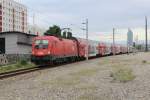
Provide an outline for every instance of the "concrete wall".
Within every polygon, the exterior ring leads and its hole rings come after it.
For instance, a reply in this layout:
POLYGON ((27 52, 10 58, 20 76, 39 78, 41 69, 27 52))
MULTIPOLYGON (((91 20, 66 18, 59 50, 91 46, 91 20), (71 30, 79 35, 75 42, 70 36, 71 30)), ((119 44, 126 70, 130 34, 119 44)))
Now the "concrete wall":
POLYGON ((0 34, 0 38, 5 38, 5 46, 6 54, 2 55, 0 55, 0 65, 3 65, 8 64, 15 63, 23 59, 30 61, 32 46, 31 47, 32 42, 32 38, 35 36, 25 34, 13 33, 8 34, 6 33, 4 34, 0 34), (19 42, 21 43, 18 43, 19 42))
POLYGON ((31 47, 32 41, 33 36, 29 36, 24 34, 16 34, 18 35, 17 38, 18 39, 17 42, 26 43, 28 43, 28 45, 22 44, 18 44, 17 46, 19 54, 31 54, 32 50, 31 52, 32 48, 32 45, 31 47))
POLYGON ((19 45, 18 43, 17 47, 20 55, 21 54, 31 54, 32 50, 31 46, 27 45, 19 45))
POLYGON ((25 34, 16 34, 18 35, 17 39, 18 37, 18 42, 29 43, 27 44, 32 44, 32 38, 35 36, 29 36, 25 34))
POLYGON ((4 53, 9 54, 13 54, 11 53, 17 54, 19 52, 18 49, 16 42, 17 42, 17 34, 10 34, 4 35, 6 34, 2 34, 1 33, 0 38, 5 38, 5 48, 6 52, 4 53))
POLYGON ((5 54, 31 54, 32 46, 31 47, 32 42, 32 38, 35 36, 29 36, 25 34, 17 34, 13 33, 15 34, 11 34, 7 33, 9 34, 0 34, 0 38, 5 38, 5 50, 6 50, 5 54), (20 42, 19 44, 17 43, 20 42))

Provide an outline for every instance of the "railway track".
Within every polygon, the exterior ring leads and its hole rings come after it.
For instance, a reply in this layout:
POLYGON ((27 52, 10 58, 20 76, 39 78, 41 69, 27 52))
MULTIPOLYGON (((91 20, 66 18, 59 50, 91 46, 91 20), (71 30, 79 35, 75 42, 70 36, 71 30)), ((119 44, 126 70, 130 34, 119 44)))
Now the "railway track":
POLYGON ((9 72, 1 73, 0 74, 0 79, 8 78, 11 77, 19 75, 24 74, 35 71, 40 70, 40 68, 38 67, 33 67, 35 68, 30 68, 17 70, 9 72))
POLYGON ((64 65, 75 63, 79 62, 77 61, 78 62, 73 62, 69 63, 68 61, 68 63, 64 63, 55 65, 44 65, 31 68, 22 69, 8 72, 0 73, 0 80, 3 79, 10 78, 8 77, 13 77, 18 75, 27 74, 25 73, 35 72, 35 71, 47 69, 57 67, 64 65))
POLYGON ((37 71, 51 68, 58 67, 64 65, 76 63, 83 61, 84 60, 79 60, 81 61, 70 62, 57 64, 55 65, 44 65, 31 68, 22 69, 9 72, 0 73, 0 80, 5 79, 11 77, 17 76, 18 75, 27 74, 28 73, 37 71))

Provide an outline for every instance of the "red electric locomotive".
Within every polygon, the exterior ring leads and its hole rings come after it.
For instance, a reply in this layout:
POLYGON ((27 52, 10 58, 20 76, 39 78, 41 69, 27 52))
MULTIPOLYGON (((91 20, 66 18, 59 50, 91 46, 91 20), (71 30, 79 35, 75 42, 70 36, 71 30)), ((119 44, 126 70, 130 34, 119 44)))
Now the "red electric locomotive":
POLYGON ((45 62, 45 63, 54 62, 61 62, 67 60, 76 60, 80 58, 84 58, 85 54, 85 44, 81 42, 79 43, 80 42, 76 39, 66 39, 60 38, 53 36, 40 36, 42 37, 37 37, 33 40, 32 51, 32 55, 31 59, 32 57, 31 61, 37 64, 40 63, 38 64, 45 62))

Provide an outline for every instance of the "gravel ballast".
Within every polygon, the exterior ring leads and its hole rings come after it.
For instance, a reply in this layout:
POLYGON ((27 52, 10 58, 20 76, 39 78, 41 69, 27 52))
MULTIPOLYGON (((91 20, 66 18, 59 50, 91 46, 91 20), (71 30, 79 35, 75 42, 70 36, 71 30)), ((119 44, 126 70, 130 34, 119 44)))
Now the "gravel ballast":
POLYGON ((0 81, 0 100, 149 100, 150 96, 150 60, 149 62, 150 57, 150 53, 137 53, 139 54, 122 55, 107 57, 100 58, 87 61, 79 62, 72 64, 64 65, 59 67, 51 68, 39 71, 29 73, 9 78, 1 80, 0 81), (111 73, 113 69, 116 66, 123 67, 127 67, 131 69, 132 69, 134 76, 135 74, 135 79, 132 80, 127 82, 122 82, 116 81, 111 77, 111 73))

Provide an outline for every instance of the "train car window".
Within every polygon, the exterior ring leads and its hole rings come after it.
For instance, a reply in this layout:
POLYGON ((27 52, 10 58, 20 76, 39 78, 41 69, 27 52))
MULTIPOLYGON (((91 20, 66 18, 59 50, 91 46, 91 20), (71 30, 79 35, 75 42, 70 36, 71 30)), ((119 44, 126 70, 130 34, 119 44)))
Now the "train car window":
POLYGON ((35 48, 38 49, 47 49, 48 47, 49 41, 47 40, 36 40, 35 43, 35 48))
POLYGON ((36 40, 35 43, 35 45, 44 44, 48 44, 49 43, 48 40, 36 40))

